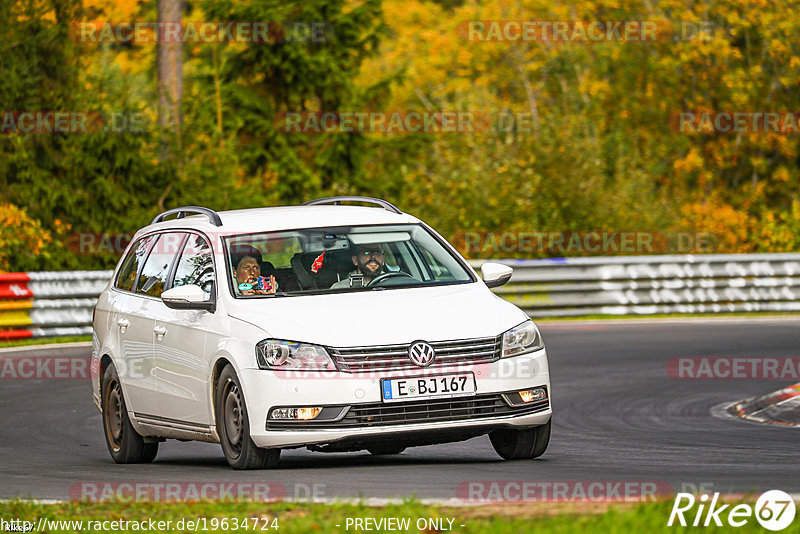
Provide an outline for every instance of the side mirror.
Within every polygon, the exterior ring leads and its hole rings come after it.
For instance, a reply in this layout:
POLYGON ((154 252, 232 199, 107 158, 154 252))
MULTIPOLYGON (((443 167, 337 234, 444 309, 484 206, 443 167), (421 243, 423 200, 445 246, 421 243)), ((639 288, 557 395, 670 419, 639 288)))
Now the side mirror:
POLYGON ((505 284, 510 280, 513 273, 513 269, 507 265, 489 262, 481 265, 481 274, 484 281, 489 288, 499 287, 505 284))
POLYGON ((216 308, 216 304, 214 300, 206 300, 206 294, 200 286, 192 284, 188 284, 182 286, 174 287, 162 293, 161 298, 165 305, 173 309, 183 309, 206 310, 214 313, 216 308))

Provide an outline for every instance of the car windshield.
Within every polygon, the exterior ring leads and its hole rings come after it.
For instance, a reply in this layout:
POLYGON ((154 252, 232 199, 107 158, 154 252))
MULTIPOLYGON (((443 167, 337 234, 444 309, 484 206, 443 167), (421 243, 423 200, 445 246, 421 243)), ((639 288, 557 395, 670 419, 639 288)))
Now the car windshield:
POLYGON ((461 262, 434 235, 421 225, 407 224, 319 228, 241 235, 225 238, 228 269, 235 295, 242 298, 281 296, 298 294, 343 292, 376 289, 448 284, 470 282, 474 279, 461 262))

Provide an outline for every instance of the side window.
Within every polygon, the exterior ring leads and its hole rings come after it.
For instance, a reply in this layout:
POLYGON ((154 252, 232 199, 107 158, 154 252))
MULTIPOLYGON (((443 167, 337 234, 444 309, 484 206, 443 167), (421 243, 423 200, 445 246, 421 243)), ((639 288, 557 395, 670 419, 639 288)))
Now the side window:
POLYGON ((210 300, 215 282, 215 277, 211 247, 203 237, 194 234, 190 234, 178 264, 173 285, 175 287, 190 284, 199 285, 205 292, 206 300, 210 300))
POLYGON ((410 274, 416 278, 422 280, 428 279, 428 276, 423 274, 423 273, 419 266, 421 262, 416 259, 414 255, 414 250, 408 243, 400 242, 391 246, 394 257, 397 264, 401 270, 410 274))
POLYGON ((420 247, 420 251, 433 274, 435 280, 454 280, 454 278, 446 267, 439 262, 427 249, 420 247))
POLYGON ((154 240, 156 236, 148 236, 138 240, 131 248, 128 254, 124 260, 115 281, 114 287, 124 290, 132 291, 137 271, 150 246, 154 240))
POLYGON ((159 235, 158 239, 153 246, 149 255, 142 269, 136 288, 136 292, 155 297, 159 297, 164 290, 172 263, 179 252, 185 233, 165 233, 159 235))

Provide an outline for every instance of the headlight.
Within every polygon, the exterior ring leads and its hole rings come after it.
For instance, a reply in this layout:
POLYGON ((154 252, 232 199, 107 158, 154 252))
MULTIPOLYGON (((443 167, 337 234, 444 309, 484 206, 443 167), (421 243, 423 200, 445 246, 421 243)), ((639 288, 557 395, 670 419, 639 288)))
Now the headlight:
POLYGON ((509 357, 545 348, 539 331, 533 321, 529 320, 509 330, 503 334, 503 344, 502 357, 509 357))
POLYGON ((256 356, 258 365, 261 369, 280 370, 302 370, 335 371, 337 368, 325 349, 321 346, 281 340, 268 339, 260 342, 256 346, 256 356))

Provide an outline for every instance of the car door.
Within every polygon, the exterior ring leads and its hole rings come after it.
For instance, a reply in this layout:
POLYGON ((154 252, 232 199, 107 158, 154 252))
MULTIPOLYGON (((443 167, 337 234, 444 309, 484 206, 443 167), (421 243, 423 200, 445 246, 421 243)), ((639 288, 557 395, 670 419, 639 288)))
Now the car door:
MULTIPOLYGON (((213 423, 211 408, 209 382, 211 374, 210 365, 205 349, 208 332, 213 328, 214 313, 203 310, 181 310, 169 308, 162 303, 156 316, 156 338, 154 346, 155 367, 154 371, 158 381, 159 399, 159 414, 170 421, 190 428, 201 427, 206 428, 213 423)), ((202 287, 208 300, 216 298, 216 277, 212 250, 208 240, 200 234, 190 233, 175 267, 171 287, 192 284, 202 287)))
POLYGON ((148 397, 135 405, 133 410, 137 418, 157 416, 160 410, 158 398, 160 394, 154 356, 154 343, 158 336, 155 319, 163 306, 160 296, 166 287, 171 268, 186 236, 186 233, 172 232, 156 234, 156 239, 151 246, 147 258, 139 270, 135 285, 135 295, 130 298, 136 300, 132 310, 131 328, 135 326, 136 340, 142 340, 141 348, 147 347, 147 357, 141 356, 143 362, 139 369, 133 369, 142 394, 148 397))
POLYGON ((128 411, 135 412, 152 413, 156 408, 156 384, 152 374, 153 362, 153 328, 155 324, 154 318, 148 310, 149 305, 148 300, 136 294, 136 283, 140 272, 157 238, 156 234, 140 238, 131 248, 121 266, 114 283, 113 290, 109 292, 109 318, 117 339, 114 344, 120 348, 114 363, 122 385, 128 411))

